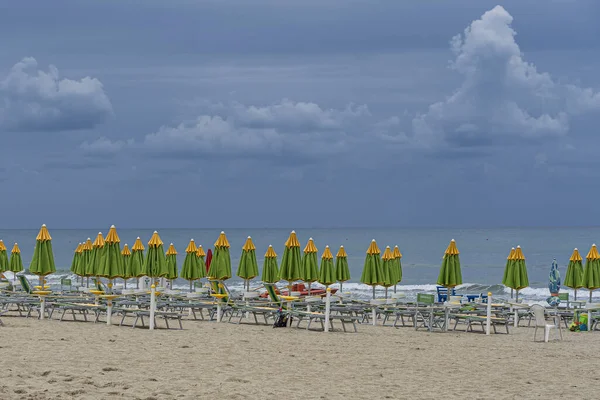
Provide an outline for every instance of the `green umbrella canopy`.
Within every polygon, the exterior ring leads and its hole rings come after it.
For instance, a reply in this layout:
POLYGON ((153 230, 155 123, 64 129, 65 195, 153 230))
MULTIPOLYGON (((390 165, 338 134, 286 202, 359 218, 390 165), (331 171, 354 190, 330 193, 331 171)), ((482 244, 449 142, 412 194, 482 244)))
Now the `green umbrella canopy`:
POLYGON ((70 270, 72 273, 78 275, 81 258, 83 243, 78 243, 78 245, 75 250, 74 253, 70 270))
POLYGON ((276 283, 279 279, 279 271, 277 263, 277 256, 271 244, 268 249, 265 255, 263 266, 262 277, 262 281, 266 283, 276 283))
POLYGON ((524 288, 529 286, 528 274, 524 255, 522 251, 520 246, 517 246, 512 256, 511 260, 511 266, 507 269, 509 270, 505 284, 508 288, 509 287, 518 291, 524 288))
POLYGON ((570 258, 565 277, 563 285, 570 288, 575 289, 583 288, 584 284, 583 280, 584 272, 582 262, 582 258, 577 248, 575 248, 570 258))
POLYGON ((301 278, 304 282, 311 283, 317 281, 319 278, 318 259, 317 255, 318 251, 316 247, 312 238, 309 238, 308 242, 304 249, 304 254, 302 258, 301 278))
POLYGON ((92 245, 92 249, 90 255, 88 263, 86 266, 86 276, 99 276, 101 270, 104 253, 105 247, 104 249, 105 244, 104 237, 100 231, 97 236, 92 245))
POLYGON ((401 261, 402 255, 400 251, 398 246, 396 245, 394 248, 393 252, 394 262, 393 266, 394 274, 395 284, 401 282, 402 280, 402 268, 401 261))
POLYGON ((199 278, 203 278, 206 277, 207 270, 205 260, 206 254, 202 246, 203 245, 198 245, 196 253, 197 260, 199 271, 199 278))
POLYGON ((318 282, 326 286, 328 286, 336 282, 336 277, 335 268, 333 262, 333 256, 330 250, 329 246, 326 246, 321 258, 321 263, 319 273, 319 278, 318 282))
POLYGON ((302 261, 300 250, 300 244, 296 235, 295 231, 292 231, 285 243, 285 247, 280 267, 279 275, 279 279, 287 281, 290 283, 302 279, 301 269, 302 261))
POLYGON ((181 271, 181 278, 191 281, 199 279, 205 276, 200 272, 200 265, 198 256, 196 255, 198 250, 193 238, 191 239, 186 249, 186 255, 181 271))
POLYGON ((387 246, 382 257, 382 263, 383 281, 381 285, 387 288, 397 283, 397 280, 395 280, 394 263, 394 259, 393 254, 389 246, 387 246))
POLYGON ((100 262, 97 275, 108 279, 123 278, 125 274, 125 268, 123 256, 121 255, 120 240, 114 225, 112 225, 105 239, 105 243, 103 253, 104 253, 100 262))
POLYGON ((600 288, 600 256, 598 252, 597 248, 594 243, 591 248, 586 257, 586 262, 583 277, 583 287, 591 291, 600 288))
POLYGON ((23 271, 23 265, 19 247, 17 243, 15 243, 12 249, 9 264, 9 270, 15 273, 17 273, 23 271))
POLYGON ((55 272, 56 271, 50 235, 46 226, 43 224, 36 238, 36 243, 33 256, 29 268, 30 273, 41 277, 55 272))
POLYGON ((88 267, 90 263, 92 254, 93 246, 91 239, 87 238, 86 242, 82 243, 82 251, 78 267, 78 275, 82 276, 87 277, 93 276, 93 274, 88 274, 88 267))
POLYGON ((124 269, 124 273, 123 278, 125 279, 129 279, 133 277, 131 269, 131 252, 128 246, 128 244, 125 244, 122 251, 121 250, 121 255, 123 259, 124 269))
POLYGON ((453 238, 445 252, 439 276, 438 277, 437 284, 448 288, 452 288, 461 284, 462 284, 462 276, 459 256, 459 252, 456 246, 456 242, 453 238))
POLYGON ((237 272, 237 276, 245 280, 249 280, 254 278, 259 275, 258 266, 255 252, 256 248, 250 236, 248 236, 246 241, 242 249, 242 252, 237 272))
POLYGON ((339 282, 344 282, 350 280, 350 275, 348 263, 347 258, 347 254, 343 246, 339 246, 341 247, 336 255, 336 262, 335 266, 336 280, 339 282))
POLYGON ((365 260, 363 270, 360 281, 365 284, 375 287, 384 283, 384 278, 380 256, 381 252, 377 245, 375 239, 373 239, 367 251, 365 260))
POLYGON ((515 250, 514 246, 510 251, 509 255, 508 255, 503 277, 502 282, 503 285, 508 286, 507 283, 509 281, 511 274, 512 268, 514 261, 513 261, 515 250))
POLYGON ((135 278, 139 278, 144 276, 144 252, 145 248, 140 238, 141 237, 137 237, 135 242, 131 249, 132 252, 130 262, 131 276, 135 278))
POLYGON ((148 243, 148 249, 143 267, 142 276, 147 276, 151 278, 168 277, 168 271, 166 263, 165 254, 163 248, 163 243, 157 231, 155 231, 148 243))
POLYGON ((8 271, 9 267, 9 262, 8 258, 7 249, 3 241, 1 239, 0 241, 0 274, 3 272, 8 271))
POLYGON ((231 278, 232 275, 231 270, 231 262, 229 249, 230 245, 224 232, 222 230, 214 246, 215 249, 208 273, 209 280, 225 280, 231 278))
POLYGON ((177 252, 172 242, 169 247, 166 254, 166 261, 168 272, 167 279, 172 280, 177 279, 178 275, 177 260, 177 252))

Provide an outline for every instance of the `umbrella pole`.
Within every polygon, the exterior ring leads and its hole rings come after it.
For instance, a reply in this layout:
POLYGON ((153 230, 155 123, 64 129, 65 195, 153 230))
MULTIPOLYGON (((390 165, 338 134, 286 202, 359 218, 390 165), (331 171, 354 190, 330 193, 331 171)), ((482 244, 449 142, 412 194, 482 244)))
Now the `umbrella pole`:
POLYGON ((127 279, 123 278, 124 284, 124 289, 127 289, 127 279))
POLYGON ((592 291, 590 288, 589 293, 589 301, 591 304, 592 300, 592 291))
POLYGON ((574 289, 574 299, 576 302, 577 298, 577 289, 574 289))
POLYGON ((375 285, 373 285, 372 290, 372 296, 374 300, 375 298, 375 285))
POLYGON ((388 296, 388 287, 385 287, 385 297, 387 300, 388 296))
POLYGON ((513 297, 513 290, 511 287, 511 300, 513 297))
POLYGON ((308 296, 310 296, 311 292, 311 282, 308 282, 308 296))
POLYGON ((397 291, 397 284, 395 284, 394 287, 394 293, 398 292, 397 291))
POLYGON ((192 292, 193 282, 191 279, 189 282, 189 289, 190 293, 192 292))

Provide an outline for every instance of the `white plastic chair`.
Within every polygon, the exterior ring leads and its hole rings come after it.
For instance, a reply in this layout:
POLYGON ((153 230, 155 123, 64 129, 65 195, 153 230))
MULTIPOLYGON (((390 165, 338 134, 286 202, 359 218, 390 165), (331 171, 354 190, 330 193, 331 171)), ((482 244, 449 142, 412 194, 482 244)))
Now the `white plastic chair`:
POLYGON ((544 342, 549 342, 550 329, 557 329, 559 333, 561 341, 562 339, 562 332, 559 323, 554 322, 554 324, 551 324, 546 321, 545 312, 545 308, 540 305, 531 305, 531 310, 534 314, 535 322, 534 341, 536 341, 536 337, 538 328, 544 328, 544 342))

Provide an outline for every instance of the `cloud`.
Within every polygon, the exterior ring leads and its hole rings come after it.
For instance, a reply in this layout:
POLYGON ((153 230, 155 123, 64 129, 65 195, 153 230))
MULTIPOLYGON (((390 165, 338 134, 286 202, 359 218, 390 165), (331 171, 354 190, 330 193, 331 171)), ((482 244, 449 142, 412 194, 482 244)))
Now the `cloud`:
POLYGON ((103 122, 113 113, 111 102, 104 91, 102 83, 97 78, 85 77, 79 80, 73 80, 59 77, 58 69, 51 65, 47 72, 37 69, 39 63, 33 58, 29 57, 24 59, 13 66, 8 74, 0 83, 0 128, 11 131, 62 131, 69 130, 90 129, 103 122))
POLYGON ((450 66, 464 78, 461 86, 448 98, 430 105, 426 113, 416 116, 412 122, 414 141, 425 146, 434 146, 444 143, 453 147, 474 147, 500 143, 518 142, 523 140, 536 141, 551 137, 559 137, 567 135, 570 129, 570 120, 575 116, 592 111, 600 111, 600 94, 588 88, 557 83, 548 73, 538 72, 536 66, 525 61, 515 38, 516 33, 511 26, 513 18, 502 6, 496 6, 471 23, 462 34, 456 36, 450 41, 455 57, 450 66))
POLYGON ((213 108, 214 114, 201 115, 194 120, 183 122, 175 126, 163 126, 157 132, 149 134, 144 138, 142 145, 144 149, 165 154, 214 155, 229 155, 239 157, 289 156, 317 157, 335 153, 345 149, 356 124, 369 117, 370 113, 366 106, 349 105, 343 109, 326 109, 313 102, 296 102, 285 99, 278 103, 265 106, 248 106, 239 103, 213 108))
POLYGON ((116 140, 118 141, 112 141, 105 137, 101 137, 91 142, 86 141, 81 144, 80 147, 85 154, 96 155, 112 155, 118 153, 126 147, 134 145, 134 140, 130 139, 126 141, 116 140))

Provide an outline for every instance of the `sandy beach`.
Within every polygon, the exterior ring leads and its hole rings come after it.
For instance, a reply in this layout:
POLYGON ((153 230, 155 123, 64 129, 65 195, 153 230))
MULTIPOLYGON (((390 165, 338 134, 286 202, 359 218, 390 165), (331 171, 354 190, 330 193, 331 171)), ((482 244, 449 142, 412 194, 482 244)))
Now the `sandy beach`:
POLYGON ((564 397, 597 398, 596 386, 600 378, 595 370, 600 343, 597 333, 574 333, 563 330, 564 342, 533 343, 533 329, 523 328, 511 329, 511 335, 486 335, 460 332, 432 333, 405 328, 359 326, 359 333, 325 333, 272 327, 196 321, 184 321, 184 331, 135 329, 93 323, 48 321, 4 316, 5 327, 0 327, 0 347, 2 378, 0 385, 0 399, 103 399, 114 398, 139 399, 185 399, 208 398, 245 399, 272 398, 299 399, 435 398, 464 399, 559 398, 564 397))

